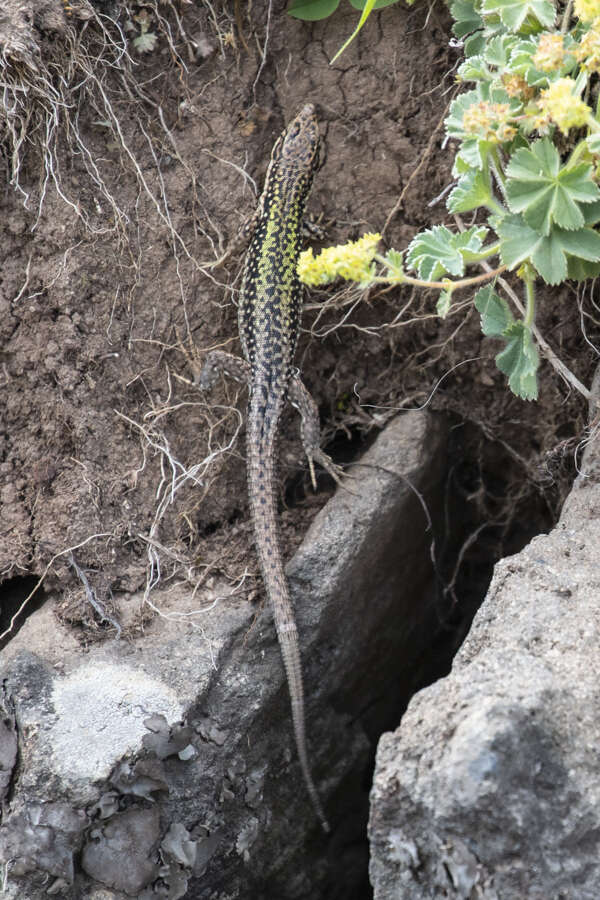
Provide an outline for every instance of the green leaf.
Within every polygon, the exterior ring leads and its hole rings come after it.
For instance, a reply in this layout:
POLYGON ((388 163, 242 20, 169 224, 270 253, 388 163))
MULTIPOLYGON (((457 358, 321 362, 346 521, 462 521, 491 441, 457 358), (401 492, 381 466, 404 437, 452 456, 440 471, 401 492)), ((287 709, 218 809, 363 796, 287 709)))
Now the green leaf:
POLYGON ((476 169, 471 169, 459 179, 458 183, 449 196, 447 202, 447 207, 450 213, 464 213, 485 205, 491 200, 491 192, 483 171, 476 169))
POLYGON ((600 234, 591 228, 585 227, 576 231, 569 231, 554 226, 549 236, 541 235, 526 224, 520 216, 507 216, 494 225, 500 240, 500 256, 503 263, 512 269, 526 260, 530 260, 543 279, 549 284, 558 284, 567 278, 569 256, 592 262, 600 262, 600 234))
POLYGON ((523 322, 515 321, 507 329, 504 335, 507 342, 506 346, 496 357, 496 363, 500 371, 507 375, 510 389, 518 396, 525 400, 537 399, 538 391, 536 373, 539 366, 539 356, 530 331, 523 322))
POLYGON ((465 164, 466 168, 471 168, 482 169, 487 161, 487 156, 493 145, 491 143, 475 138, 471 138, 463 141, 456 159, 461 161, 465 164))
POLYGON ((464 40, 464 53, 465 57, 480 54, 483 50, 485 46, 484 30, 478 30, 464 40))
POLYGON ((600 262, 591 262, 572 256, 567 256, 567 278, 576 281, 584 281, 590 278, 594 278, 600 275, 600 262))
POLYGON ((444 226, 436 226, 415 236, 407 251, 407 264, 417 271, 419 278, 429 281, 438 279, 446 273, 456 276, 463 276, 465 268, 465 255, 469 252, 478 252, 487 233, 487 229, 480 226, 474 226, 461 233, 453 233, 444 226))
POLYGON ((446 317, 450 309, 451 303, 451 291, 442 291, 440 295, 436 304, 436 311, 438 315, 442 318, 446 317))
POLYGON ((595 155, 600 155, 600 133, 595 133, 587 137, 586 142, 591 153, 595 155))
POLYGON ((475 307, 480 314, 482 333, 487 336, 500 336, 514 323, 514 318, 505 299, 496 294, 492 286, 488 285, 478 291, 474 298, 475 307))
POLYGON ((376 0, 365 0, 364 6, 358 24, 350 36, 335 54, 329 64, 333 64, 352 42, 356 37, 362 28, 376 4, 376 0))
POLYGON ((471 167, 462 159, 456 155, 452 171, 452 175, 456 178, 458 178, 463 175, 470 171, 471 167))
POLYGON ((548 237, 541 237, 538 244, 533 253, 531 258, 534 265, 538 272, 547 283, 552 284, 558 284, 567 278, 567 262, 566 255, 563 251, 560 245, 560 240, 557 231, 553 231, 548 237))
POLYGON ((456 0, 451 6, 451 14, 454 20, 454 24, 452 28, 453 33, 457 38, 461 39, 475 31, 482 28, 484 23, 482 18, 471 0, 456 0))
POLYGON ((518 40, 514 35, 498 35, 488 40, 484 56, 487 63, 491 66, 497 67, 504 73, 510 58, 511 52, 518 40))
POLYGON ((509 386, 514 393, 524 399, 537 399, 537 383, 536 374, 539 363, 539 357, 529 328, 521 321, 515 321, 507 302, 495 292, 490 284, 478 291, 474 298, 475 306, 480 314, 482 331, 487 336, 500 338, 506 341, 506 346, 496 357, 496 365, 508 378, 509 386))
POLYGON ((555 236, 560 245, 561 249, 566 253, 580 258, 592 262, 600 261, 600 234, 592 228, 585 228, 581 229, 576 232, 563 230, 558 228, 553 230, 553 234, 550 236, 555 236))
POLYGON ((594 225, 600 222, 600 200, 582 206, 582 212, 584 216, 586 225, 594 225))
POLYGON ((579 229, 586 223, 580 205, 600 200, 600 191, 591 178, 592 167, 585 164, 572 167, 560 166, 560 158, 557 150, 549 139, 545 138, 532 143, 529 149, 519 149, 512 156, 506 171, 508 178, 506 186, 507 201, 512 212, 521 213, 529 226, 545 236, 549 235, 554 223, 567 230, 579 229))
MULTIPOLYGON (((399 2, 399 0, 377 0, 372 8, 375 10, 381 9, 399 2)), ((369 0, 350 0, 351 5, 356 9, 362 11, 366 5, 369 0)))
POLYGON ((530 71, 535 68, 532 62, 533 55, 537 52, 538 44, 538 39, 526 38, 518 41, 515 45, 512 50, 510 61, 510 72, 518 74, 529 79, 528 75, 530 71))
POLYGON ((524 222, 520 215, 509 215, 494 224, 495 229, 500 239, 500 256, 502 263, 510 269, 513 269, 531 256, 541 239, 539 235, 524 222))
MULTIPOLYGON (((513 48, 520 43, 516 35, 498 34, 487 41, 484 45, 481 53, 469 56, 459 68, 457 74, 459 80, 492 81, 499 74, 503 73, 509 69, 509 63, 513 48), (498 69, 499 73, 492 71, 498 69)), ((537 48, 537 44, 533 43, 532 53, 537 48)))
POLYGON ((392 272, 403 272, 403 257, 402 253, 390 248, 385 255, 385 259, 389 267, 392 272))
POLYGON ((483 55, 475 55, 468 58, 462 63, 457 72, 457 79, 460 81, 493 81, 494 75, 487 66, 483 55))
POLYGON ((293 0, 288 9, 288 14, 293 17, 306 21, 317 21, 329 17, 338 7, 340 0, 293 0))
POLYGON ((548 0, 483 0, 482 9, 483 15, 498 14, 504 26, 515 32, 521 28, 528 17, 533 17, 540 25, 550 28, 554 25, 555 15, 555 8, 553 3, 548 0))
POLYGON ((153 51, 158 39, 156 34, 150 31, 144 31, 134 39, 132 43, 136 50, 140 53, 148 53, 153 51))

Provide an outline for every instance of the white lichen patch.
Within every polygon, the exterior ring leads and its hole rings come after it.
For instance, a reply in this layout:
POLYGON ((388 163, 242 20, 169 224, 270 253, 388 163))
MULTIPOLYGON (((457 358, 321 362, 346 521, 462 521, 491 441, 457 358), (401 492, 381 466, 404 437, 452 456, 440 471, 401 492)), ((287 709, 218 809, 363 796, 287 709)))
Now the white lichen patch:
POLYGON ((48 741, 56 766, 62 777, 74 781, 82 779, 92 781, 107 778, 114 766, 127 754, 141 749, 143 735, 148 733, 143 721, 155 714, 162 714, 169 723, 181 719, 183 710, 176 694, 170 687, 140 671, 123 665, 97 662, 79 668, 67 676, 54 680, 52 700, 57 719, 48 732, 48 741))

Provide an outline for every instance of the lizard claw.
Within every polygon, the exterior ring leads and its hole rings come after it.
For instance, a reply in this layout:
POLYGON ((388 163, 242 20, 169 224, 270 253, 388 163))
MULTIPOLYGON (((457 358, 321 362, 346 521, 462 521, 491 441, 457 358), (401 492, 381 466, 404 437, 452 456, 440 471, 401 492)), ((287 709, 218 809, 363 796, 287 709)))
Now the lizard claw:
POLYGON ((332 461, 330 457, 320 449, 314 451, 309 458, 309 467, 313 489, 316 490, 316 482, 314 464, 316 462, 332 477, 338 486, 352 494, 356 495, 356 492, 350 490, 345 483, 346 479, 355 477, 345 473, 343 468, 332 461))

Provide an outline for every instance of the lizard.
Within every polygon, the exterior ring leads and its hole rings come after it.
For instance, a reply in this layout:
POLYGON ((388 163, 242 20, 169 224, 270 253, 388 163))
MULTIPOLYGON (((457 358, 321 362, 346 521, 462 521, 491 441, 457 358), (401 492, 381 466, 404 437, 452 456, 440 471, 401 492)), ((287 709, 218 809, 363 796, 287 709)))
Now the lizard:
POLYGON ((248 416, 246 437, 248 489, 255 544, 264 585, 271 608, 288 684, 295 741, 302 774, 313 806, 324 830, 330 830, 309 767, 306 735, 303 681, 297 628, 284 569, 279 537, 276 496, 276 447, 279 422, 287 397, 301 414, 301 437, 309 465, 312 484, 316 487, 314 463, 318 462, 339 482, 340 470, 320 448, 320 427, 317 407, 293 366, 302 304, 302 290, 297 273, 303 219, 306 203, 319 162, 320 141, 315 106, 307 103, 275 142, 258 206, 248 230, 251 236, 244 264, 238 310, 238 328, 244 359, 216 350, 209 352, 197 382, 201 389, 209 388, 221 372, 249 386, 248 416))

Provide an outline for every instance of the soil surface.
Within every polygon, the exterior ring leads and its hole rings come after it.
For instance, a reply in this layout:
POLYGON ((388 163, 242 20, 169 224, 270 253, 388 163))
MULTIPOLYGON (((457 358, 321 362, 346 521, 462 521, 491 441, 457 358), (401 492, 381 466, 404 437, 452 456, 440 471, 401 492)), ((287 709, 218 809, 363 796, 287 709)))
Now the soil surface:
MULTIPOLYGON (((246 390, 223 380, 205 397, 192 384, 207 350, 218 346, 239 353, 235 309, 242 253, 236 249, 221 266, 214 266, 253 209, 277 134, 307 100, 317 105, 325 152, 308 207, 327 232, 319 247, 382 230, 385 244, 403 250, 417 230, 449 219, 441 195, 451 182, 452 146, 443 146, 443 117, 457 89, 453 78, 461 50, 449 46, 450 19, 443 5, 392 6, 372 15, 359 36, 333 67, 328 62, 356 24, 356 11, 344 5, 326 22, 303 23, 288 16, 282 4, 229 4, 219 11, 199 3, 85 4, 28 0, 29 17, 2 26, 7 73, 21 104, 2 123, 3 179, 0 256, 0 487, 1 517, 0 576, 3 581, 44 576, 43 587, 62 589, 60 613, 86 642, 114 630, 86 600, 94 599, 110 618, 112 597, 145 589, 151 602, 151 584, 186 581, 198 591, 221 581, 243 592, 259 592, 246 500, 243 433, 246 390), (152 48, 141 54, 144 35, 153 34, 152 48)), ((339 287, 307 295, 297 362, 321 411, 329 451, 344 463, 398 410, 429 405, 448 413, 456 431, 452 478, 473 509, 473 539, 460 559, 464 572, 477 549, 488 571, 495 558, 555 516, 572 470, 571 458, 585 420, 585 405, 543 364, 538 404, 513 398, 492 361, 497 345, 482 338, 473 308, 465 302, 443 322, 434 315, 436 296, 404 288, 365 294, 339 287)), ((310 493, 295 413, 284 419, 281 451, 283 530, 286 554, 293 550, 331 486, 324 478, 318 496, 310 493)), ((541 295, 539 327, 566 365, 586 384, 596 355, 581 333, 580 316, 586 302, 567 287, 541 295)), ((126 628, 140 629, 148 606, 126 628)))

